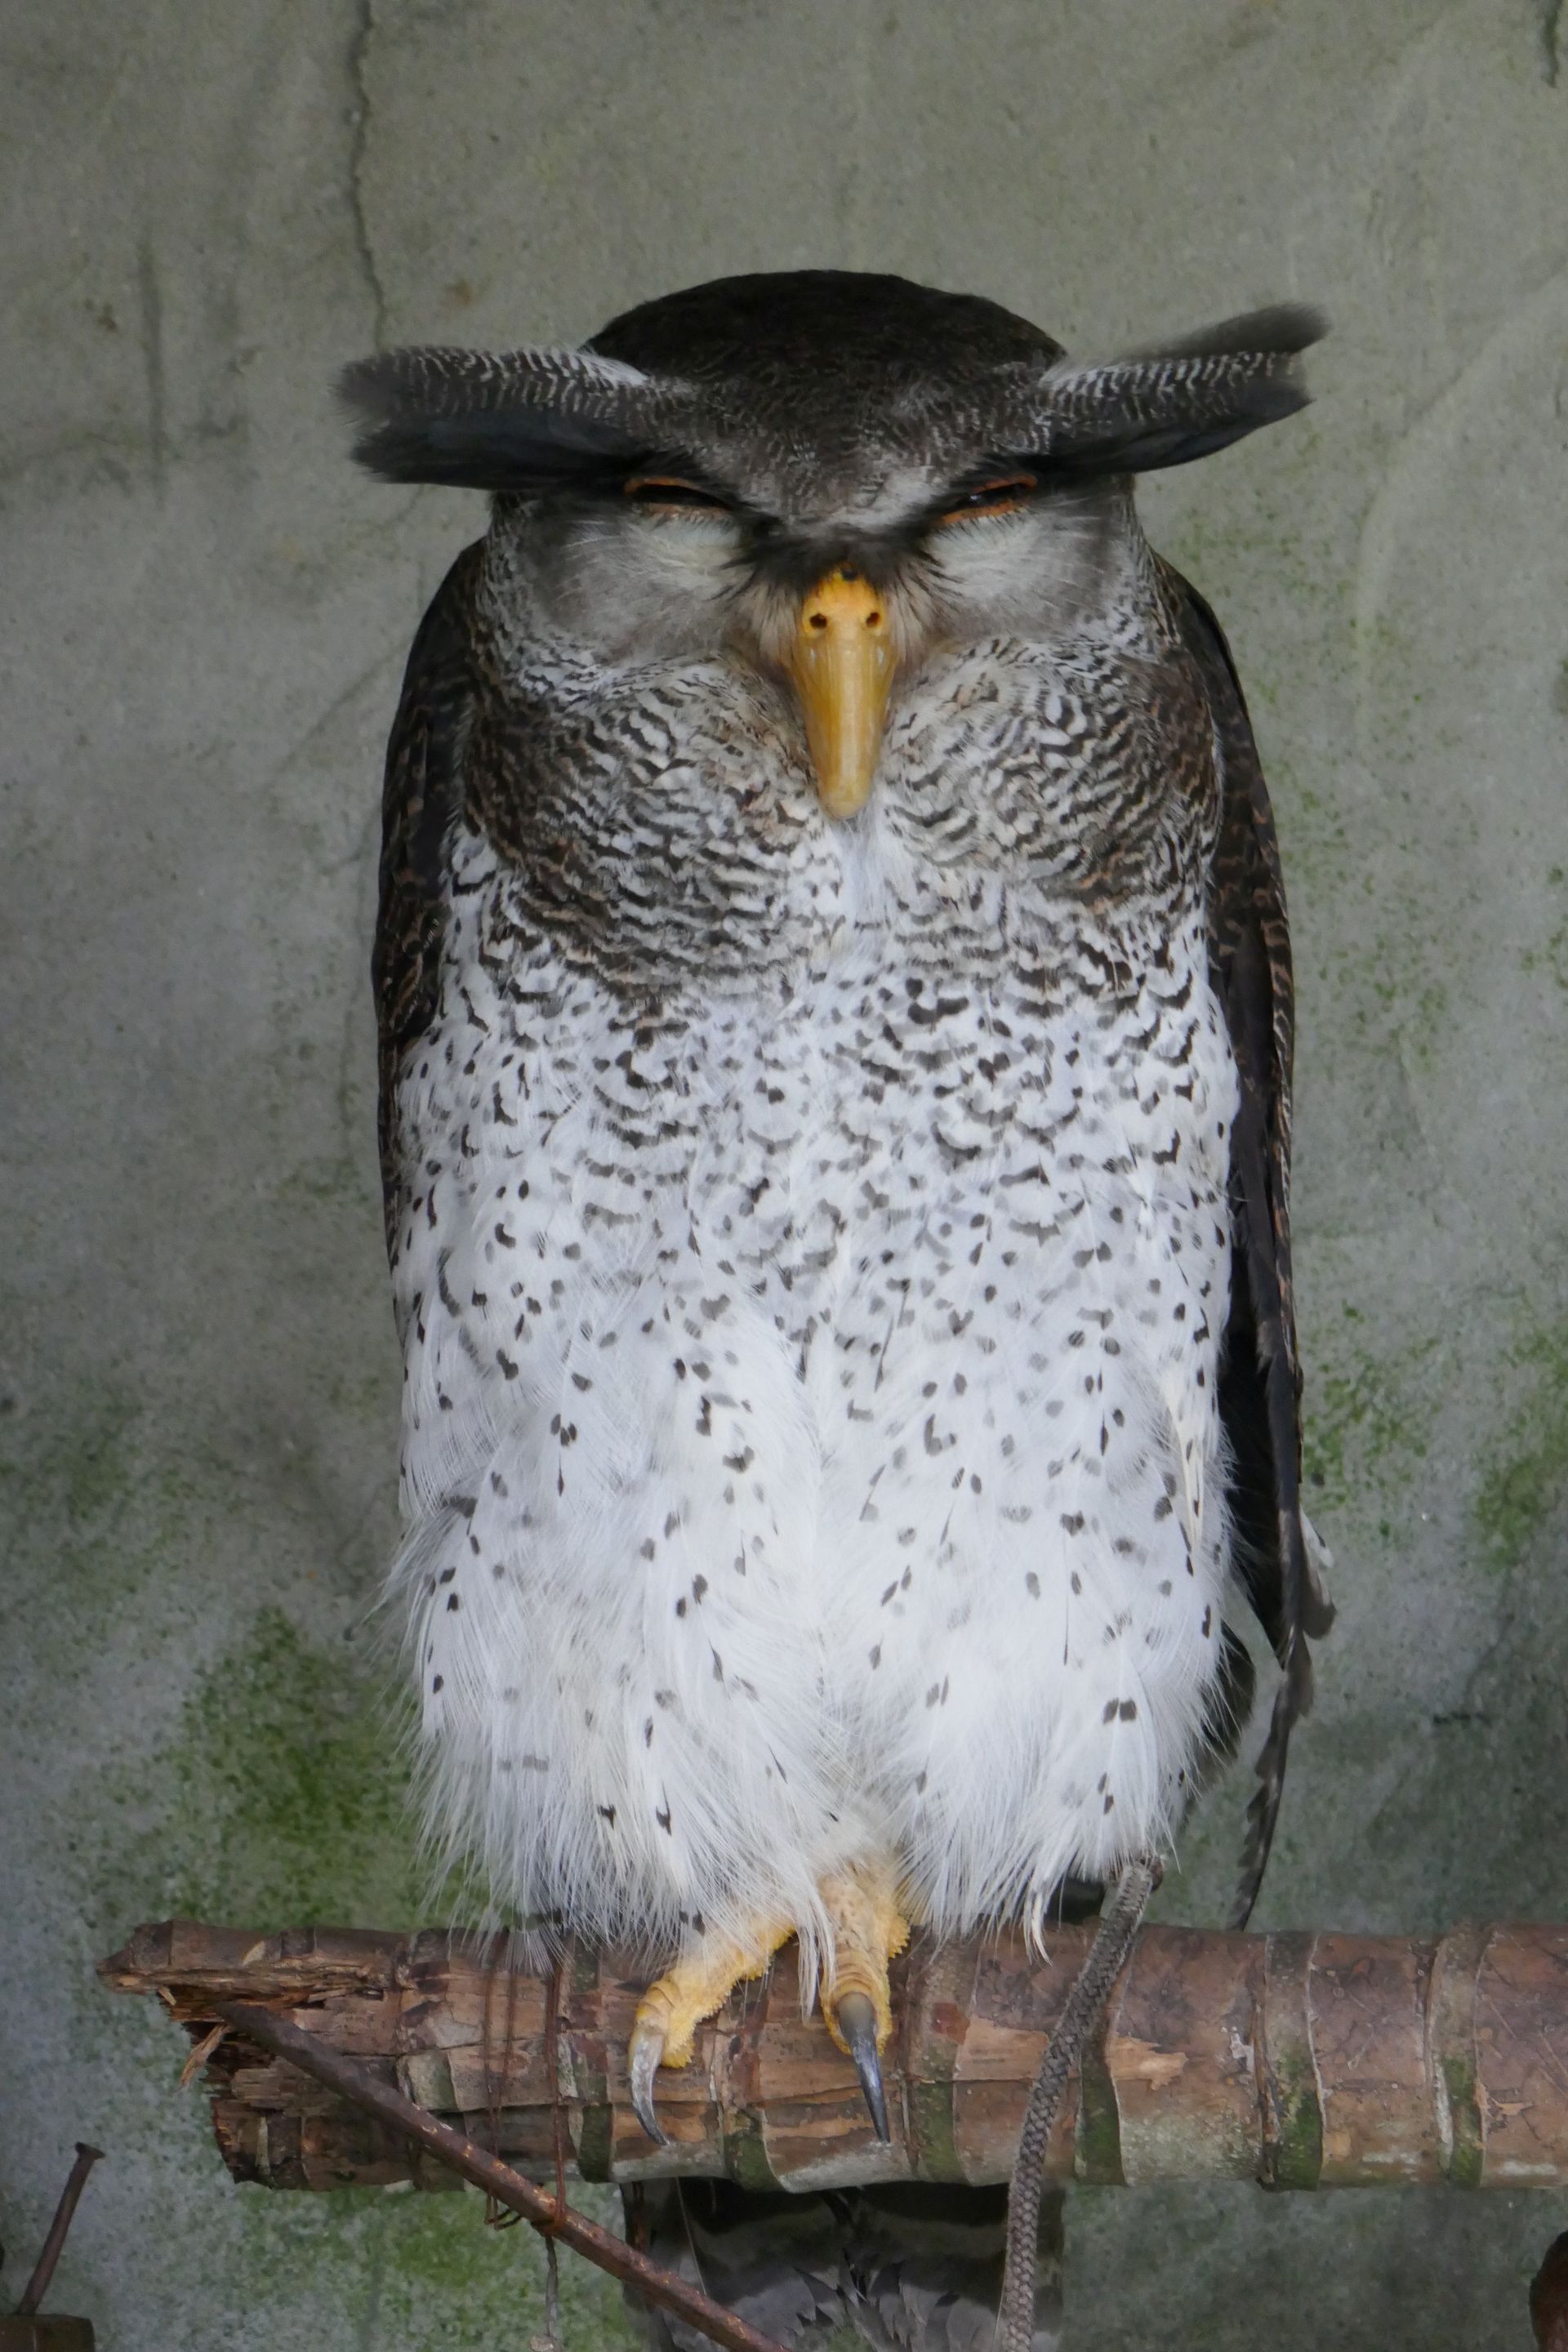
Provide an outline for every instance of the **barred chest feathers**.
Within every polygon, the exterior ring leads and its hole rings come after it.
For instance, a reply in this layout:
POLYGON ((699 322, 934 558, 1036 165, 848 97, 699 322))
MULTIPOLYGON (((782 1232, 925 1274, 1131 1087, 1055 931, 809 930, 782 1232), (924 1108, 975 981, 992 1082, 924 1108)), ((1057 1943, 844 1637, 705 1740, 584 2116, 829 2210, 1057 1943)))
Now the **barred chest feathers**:
POLYGON ((781 747, 763 688, 719 664, 667 671, 619 719, 586 669, 518 668, 514 689, 577 730, 528 782, 527 804, 473 807, 448 844, 451 887, 436 1019, 402 1075, 394 1275, 405 1354, 405 1579, 415 1603, 437 1822, 481 1850, 500 1894, 599 1933, 723 1918, 737 1885, 808 1923, 821 1874, 873 1842, 907 1856, 917 1909, 945 1931, 1042 1899, 1067 1869, 1098 1876, 1170 1832, 1215 1692, 1227 1561, 1216 1381, 1230 1279, 1226 1181, 1237 1077, 1208 969, 1204 889, 1219 816, 1214 761, 1178 791, 1146 752, 1185 687, 1179 664, 1148 664, 1142 706, 1106 688, 1106 650, 994 643, 944 658, 889 725, 875 797, 854 828, 824 825, 805 761, 781 747))

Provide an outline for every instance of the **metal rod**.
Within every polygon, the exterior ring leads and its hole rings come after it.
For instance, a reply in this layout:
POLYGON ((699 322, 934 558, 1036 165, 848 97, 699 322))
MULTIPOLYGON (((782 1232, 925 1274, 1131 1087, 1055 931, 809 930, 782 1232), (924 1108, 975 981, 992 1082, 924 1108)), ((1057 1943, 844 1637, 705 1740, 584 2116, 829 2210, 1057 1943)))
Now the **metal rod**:
POLYGON ((379 2080, 358 2062, 331 2048, 273 2011, 251 2004, 227 2000, 213 2003, 213 2012, 246 2039, 277 2054, 419 2145, 510 2210, 693 2326, 729 2352, 783 2352, 783 2347, 714 2301, 545 2192, 499 2158, 379 2080))
POLYGON ((85 2183, 94 2163, 101 2159, 104 2152, 83 2142, 76 2143, 75 2160, 31 2276, 13 2315, 28 2318, 36 2314, 51 2282, 85 2183))

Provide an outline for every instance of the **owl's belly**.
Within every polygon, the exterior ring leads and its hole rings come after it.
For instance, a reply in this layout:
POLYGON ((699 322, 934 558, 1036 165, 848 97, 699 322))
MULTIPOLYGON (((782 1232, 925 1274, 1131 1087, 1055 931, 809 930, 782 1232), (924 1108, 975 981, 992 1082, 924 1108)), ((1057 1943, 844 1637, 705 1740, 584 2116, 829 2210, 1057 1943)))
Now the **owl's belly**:
POLYGON ((1095 1875, 1173 1821, 1219 1658, 1226 1556, 1215 1392, 1226 1306, 1228 1254, 1223 1192, 1204 1184, 1180 1212, 1152 1207, 1138 1174, 1071 1154, 1047 1174, 1023 1174, 1002 1152, 991 1171, 945 1189, 891 1297, 886 1276, 857 1286, 838 1305, 829 1375, 813 1395, 825 1463, 818 1529, 836 1625, 833 1686, 862 1771, 879 1790, 933 1918, 956 1929, 1072 1869, 1095 1875))
POLYGON ((823 1462, 817 1545, 834 1631, 832 1690, 864 1779, 877 1789, 933 1920, 956 1929, 1050 1885, 1068 1867, 1095 1874, 1161 1832, 1177 1815, 1220 1657, 1226 1551, 1216 1374, 1228 1304, 1227 1161, 1237 1089, 1230 1055, 1194 955, 1114 1007, 1079 1000, 1049 1007, 1005 983, 963 1006, 963 987, 944 982, 942 1017, 884 1023, 877 1037, 880 1101, 847 1088, 836 1125, 868 1146, 837 1198, 844 1233, 835 1266, 807 1296, 823 1307, 806 1377, 823 1462))
POLYGON ((493 1875, 593 1921, 721 1905, 748 1872, 800 1911, 815 1874, 870 1839, 896 1843, 942 1925, 961 1924, 1146 1842, 1174 1814, 1217 1662, 1225 1563, 1215 1392, 1229 1260, 1224 1184, 1235 1081, 1193 938, 1187 962, 1107 1004, 1073 984, 932 982, 880 951, 775 1007, 744 1003, 636 1029, 583 981, 558 989, 536 1033, 497 1001, 433 1047, 406 1112, 432 1144, 406 1212, 398 1281, 408 1340, 405 1487, 426 1711, 447 1774, 444 1812, 485 1823, 493 1875))

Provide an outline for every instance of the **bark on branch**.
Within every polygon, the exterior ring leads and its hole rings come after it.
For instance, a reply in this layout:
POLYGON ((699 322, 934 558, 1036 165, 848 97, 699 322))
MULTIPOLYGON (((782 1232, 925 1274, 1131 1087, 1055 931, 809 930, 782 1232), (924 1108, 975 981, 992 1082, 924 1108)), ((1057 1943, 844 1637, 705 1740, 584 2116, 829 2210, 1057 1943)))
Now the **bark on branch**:
MULTIPOLYGON (((1457 2188, 1568 2187, 1568 1926, 1465 1927, 1436 1941, 1321 1934, 1246 1936, 1160 1927, 1143 1931, 1052 2138, 1050 2174, 1105 2184, 1250 2177, 1281 2188, 1443 2184, 1457 2188)), ((624 2059, 642 1975, 614 1953, 570 1948, 562 1973, 554 2054, 572 2168, 584 2179, 637 2180, 681 2171, 800 2189, 910 2178, 987 2182, 1009 2178, 1028 2090, 1087 1945, 1086 1929, 1052 1933, 1043 1960, 1012 1934, 939 1947, 919 1937, 894 1968, 895 2040, 883 2058, 894 2139, 885 2149, 872 2137, 851 2064, 835 2049, 818 2018, 802 2019, 793 1949, 700 2033, 694 2064, 658 2079, 668 2149, 651 2147, 631 2114, 624 2059)), ((118 1990, 157 1994, 199 2044, 230 2000, 264 2005, 346 2053, 534 2179, 552 2179, 555 2164, 544 1978, 506 1971, 503 1955, 446 1936, 308 1929, 269 1937, 175 1921, 142 1928, 100 1971, 118 1990)), ((447 2187, 451 2176, 368 2116, 231 2032, 205 2053, 216 2137, 234 2177, 296 2189, 401 2181, 447 2187)))

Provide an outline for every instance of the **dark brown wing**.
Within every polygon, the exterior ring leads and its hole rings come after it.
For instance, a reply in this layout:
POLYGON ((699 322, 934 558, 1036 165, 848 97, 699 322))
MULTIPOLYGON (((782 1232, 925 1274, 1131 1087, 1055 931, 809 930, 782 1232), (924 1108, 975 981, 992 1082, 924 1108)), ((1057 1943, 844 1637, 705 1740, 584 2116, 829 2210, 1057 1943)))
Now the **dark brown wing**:
POLYGON ((1294 1001, 1288 917, 1273 819, 1242 689, 1224 635, 1208 604, 1174 571, 1162 567, 1209 702, 1222 771, 1222 821, 1211 876, 1209 911, 1211 971, 1224 1006, 1240 1080, 1240 1106, 1233 1131, 1230 1183, 1233 1239, 1232 1295, 1220 1391, 1221 1413, 1232 1460, 1230 1503, 1242 1580, 1283 1671, 1248 1815, 1248 1833, 1231 1925, 1244 1926, 1257 1896, 1276 1826, 1291 1728, 1311 1703, 1310 1638, 1326 1633, 1333 1615, 1308 1555, 1300 1502, 1300 1391, 1290 1258, 1289 1199, 1294 1001))
POLYGON ((457 559, 424 617, 411 650, 389 743, 384 773, 378 920, 372 963, 379 1042, 379 1127, 384 1197, 390 1243, 396 1173, 394 1111, 397 1079, 406 1053, 426 1030, 434 1015, 445 927, 445 847, 447 833, 462 800, 462 764, 474 699, 471 607, 481 548, 477 542, 457 559))

